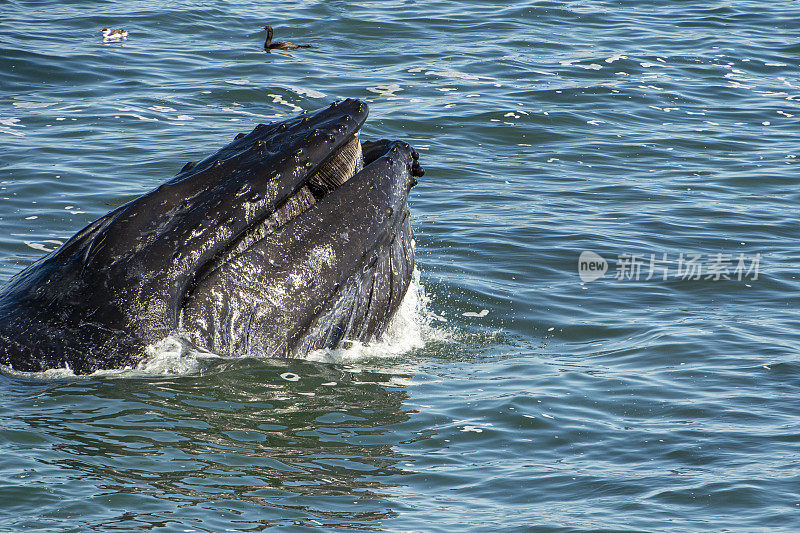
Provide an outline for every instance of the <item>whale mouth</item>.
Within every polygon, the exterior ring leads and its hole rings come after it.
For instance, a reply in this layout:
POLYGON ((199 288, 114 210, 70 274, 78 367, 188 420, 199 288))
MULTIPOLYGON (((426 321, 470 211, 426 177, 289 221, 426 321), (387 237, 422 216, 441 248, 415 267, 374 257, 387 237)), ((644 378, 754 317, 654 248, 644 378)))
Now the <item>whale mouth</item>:
POLYGON ((297 190, 276 207, 274 211, 263 219, 255 222, 243 233, 231 242, 228 248, 221 254, 213 258, 198 276, 196 283, 200 283, 212 271, 250 248, 269 234, 276 231, 306 211, 316 203, 350 179, 365 166, 363 154, 357 131, 345 145, 335 151, 308 176, 297 190))
POLYGON ((260 152, 258 135, 270 135, 270 130, 259 126, 233 149, 246 154, 237 168, 249 168, 244 189, 248 192, 230 207, 248 218, 239 233, 227 235, 216 253, 209 256, 179 293, 182 297, 177 306, 177 324, 191 342, 222 355, 250 354, 296 357, 320 347, 334 347, 342 338, 371 339, 380 334, 407 290, 413 268, 413 234, 407 201, 411 189, 424 173, 417 152, 405 142, 389 140, 361 141, 360 129, 366 118, 366 105, 356 102, 348 105, 346 100, 332 119, 318 113, 274 130, 290 140, 280 142, 275 152, 268 141, 260 152), (270 198, 253 193, 255 189, 281 191, 270 198))
MULTIPOLYGON (((362 172, 369 172, 372 165, 395 150, 399 143, 409 150, 411 157, 407 169, 410 176, 409 189, 418 183, 416 178, 423 176, 425 171, 420 165, 418 152, 406 144, 384 140, 360 142, 360 125, 349 137, 340 141, 340 146, 335 149, 302 179, 295 190, 282 201, 277 203, 272 211, 265 210, 263 216, 256 219, 241 233, 229 241, 228 245, 198 269, 193 281, 185 289, 184 304, 191 298, 193 293, 202 282, 218 269, 254 247, 265 238, 281 229, 293 220, 301 216, 333 192, 362 172)), ((281 179, 278 175, 266 179, 281 179)))
POLYGON ((262 223, 253 228, 254 233, 251 237, 257 237, 278 229, 307 210, 353 177, 373 161, 365 161, 359 137, 359 132, 355 132, 351 138, 338 150, 334 152, 318 166, 316 170, 310 174, 294 194, 290 196, 262 223))
MULTIPOLYGON (((250 231, 232 249, 240 251, 269 233, 277 230, 300 215, 361 172, 365 170, 378 159, 386 154, 391 146, 389 141, 367 141, 362 144, 360 140, 360 132, 356 131, 343 146, 329 155, 306 179, 297 190, 282 203, 262 222, 251 227, 250 231)), ((414 178, 424 176, 424 169, 418 164, 419 154, 411 148, 412 161, 409 171, 412 177, 411 188, 418 182, 414 178)))

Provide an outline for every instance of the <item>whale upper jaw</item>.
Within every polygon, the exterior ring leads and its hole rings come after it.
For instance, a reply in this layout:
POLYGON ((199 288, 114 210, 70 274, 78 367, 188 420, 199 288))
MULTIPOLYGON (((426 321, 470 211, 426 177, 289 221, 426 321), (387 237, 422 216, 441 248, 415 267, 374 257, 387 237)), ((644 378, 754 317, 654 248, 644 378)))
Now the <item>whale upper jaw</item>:
POLYGON ((409 192, 422 172, 416 152, 401 141, 360 142, 359 132, 369 113, 366 103, 346 99, 320 110, 268 125, 260 124, 201 162, 187 164, 175 178, 90 224, 57 250, 13 278, 0 292, 0 361, 18 370, 35 371, 68 365, 76 374, 134 364, 143 357, 143 347, 178 331, 201 347, 228 355, 302 356, 316 347, 334 346, 346 338, 368 339, 380 334, 407 289, 415 259, 407 202, 409 192))

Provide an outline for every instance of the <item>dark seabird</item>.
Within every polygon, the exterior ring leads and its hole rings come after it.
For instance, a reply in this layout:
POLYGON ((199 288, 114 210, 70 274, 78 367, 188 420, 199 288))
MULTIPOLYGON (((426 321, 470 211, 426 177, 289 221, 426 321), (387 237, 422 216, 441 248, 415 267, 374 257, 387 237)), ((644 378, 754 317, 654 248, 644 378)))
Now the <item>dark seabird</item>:
POLYGON ((263 47, 268 53, 272 50, 281 50, 288 51, 295 50, 299 48, 311 48, 311 45, 299 45, 284 40, 272 42, 273 32, 273 27, 266 25, 268 26, 258 26, 267 31, 267 37, 263 47))

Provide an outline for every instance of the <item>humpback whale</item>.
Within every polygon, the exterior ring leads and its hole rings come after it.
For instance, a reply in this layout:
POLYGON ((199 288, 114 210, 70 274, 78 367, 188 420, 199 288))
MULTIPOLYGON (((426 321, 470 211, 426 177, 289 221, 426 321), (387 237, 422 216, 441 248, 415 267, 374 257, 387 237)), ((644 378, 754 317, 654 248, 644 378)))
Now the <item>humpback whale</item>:
POLYGON ((200 162, 187 164, 175 177, 88 225, 53 252, 14 276, 0 291, 0 363, 22 372, 67 367, 77 374, 136 365, 145 357, 145 348, 170 335, 178 335, 197 347, 223 356, 303 357, 317 348, 334 348, 349 339, 368 341, 381 334, 406 293, 414 266, 414 250, 408 203, 409 192, 423 173, 416 151, 403 141, 360 141, 359 132, 368 114, 367 103, 350 99, 273 124, 260 124, 200 162))

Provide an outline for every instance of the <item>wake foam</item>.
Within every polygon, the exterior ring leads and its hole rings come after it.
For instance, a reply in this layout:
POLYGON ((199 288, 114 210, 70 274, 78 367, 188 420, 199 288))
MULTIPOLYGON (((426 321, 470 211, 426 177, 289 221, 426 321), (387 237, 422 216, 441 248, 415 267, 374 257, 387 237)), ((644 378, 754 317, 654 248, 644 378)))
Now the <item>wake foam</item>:
POLYGON ((67 365, 63 368, 50 369, 39 372, 25 372, 17 371, 4 365, 0 365, 0 373, 14 377, 36 380, 46 380, 77 379, 99 377, 113 378, 118 377, 122 378, 183 375, 199 374, 205 366, 204 361, 210 359, 223 359, 217 355, 200 350, 184 339, 175 335, 171 335, 152 345, 145 348, 145 358, 135 366, 128 366, 116 369, 102 369, 86 375, 76 375, 67 365))

